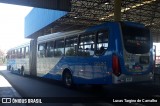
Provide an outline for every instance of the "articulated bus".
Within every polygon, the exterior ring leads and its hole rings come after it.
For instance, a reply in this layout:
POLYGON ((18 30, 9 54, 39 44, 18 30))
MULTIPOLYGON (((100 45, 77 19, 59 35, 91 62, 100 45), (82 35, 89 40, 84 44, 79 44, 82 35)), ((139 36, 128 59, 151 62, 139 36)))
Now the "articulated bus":
POLYGON ((107 22, 100 25, 93 26, 82 31, 76 30, 77 31, 63 32, 55 33, 39 37, 33 42, 19 46, 20 47, 13 48, 8 51, 8 69, 13 71, 16 70, 23 75, 27 74, 36 76, 46 78, 57 80, 62 80, 66 86, 70 87, 74 84, 114 84, 135 82, 152 81, 153 77, 153 64, 152 41, 149 29, 144 26, 143 24, 131 22, 107 22))

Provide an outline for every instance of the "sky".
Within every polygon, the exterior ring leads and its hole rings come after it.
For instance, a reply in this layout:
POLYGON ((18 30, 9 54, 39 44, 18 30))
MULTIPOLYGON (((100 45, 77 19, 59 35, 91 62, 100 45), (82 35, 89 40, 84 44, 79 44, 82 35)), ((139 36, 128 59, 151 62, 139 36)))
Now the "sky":
POLYGON ((24 37, 24 24, 25 16, 31 11, 33 7, 20 6, 16 5, 6 4, 0 3, 0 49, 5 50, 5 51, 11 48, 23 43, 23 42, 27 42, 28 40, 27 41, 24 37))

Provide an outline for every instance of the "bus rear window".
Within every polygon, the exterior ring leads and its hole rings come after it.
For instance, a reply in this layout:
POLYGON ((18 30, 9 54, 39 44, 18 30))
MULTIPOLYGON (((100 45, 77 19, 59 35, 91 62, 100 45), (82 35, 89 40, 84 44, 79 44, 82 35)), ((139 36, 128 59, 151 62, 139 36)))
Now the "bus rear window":
POLYGON ((150 33, 148 29, 146 28, 136 27, 124 25, 122 27, 122 32, 123 36, 124 46, 127 52, 135 54, 141 54, 148 53, 150 49, 150 33))

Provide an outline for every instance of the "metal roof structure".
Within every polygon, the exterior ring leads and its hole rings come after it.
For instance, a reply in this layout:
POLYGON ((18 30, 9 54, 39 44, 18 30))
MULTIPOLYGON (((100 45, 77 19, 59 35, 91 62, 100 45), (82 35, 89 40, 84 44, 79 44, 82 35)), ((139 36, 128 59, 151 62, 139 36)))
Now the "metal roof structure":
POLYGON ((40 8, 51 9, 65 11, 70 11, 70 0, 0 0, 0 3, 4 3, 11 4, 19 5, 28 6, 40 8))
MULTIPOLYGON (((108 21, 114 21, 114 1, 116 0, 71 0, 71 11, 67 14, 61 18, 57 20, 39 32, 44 35, 45 34, 61 31, 67 31, 77 29, 82 29, 108 21)), ((121 20, 124 21, 130 21, 143 23, 147 26, 151 28, 152 35, 154 36, 153 40, 155 41, 159 38, 160 41, 160 0, 122 0, 121 7, 121 20)))
MULTIPOLYGON (((82 29, 108 21, 114 21, 114 11, 115 1, 117 0, 0 0, 0 2, 21 5, 31 6, 49 9, 53 9, 60 10, 69 11, 66 15, 59 19, 55 21, 49 25, 34 33, 33 35, 39 36, 55 32, 64 31, 68 31, 78 29, 82 29)), ((121 0, 121 20, 124 21, 130 21, 143 23, 147 26, 150 27, 152 35, 153 35, 153 40, 156 42, 160 41, 160 0, 121 0)))

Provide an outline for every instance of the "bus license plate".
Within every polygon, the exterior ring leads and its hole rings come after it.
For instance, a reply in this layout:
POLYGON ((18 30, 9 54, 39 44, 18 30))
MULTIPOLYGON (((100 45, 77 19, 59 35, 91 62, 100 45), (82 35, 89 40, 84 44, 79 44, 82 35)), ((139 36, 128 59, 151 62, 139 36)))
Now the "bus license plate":
POLYGON ((132 77, 128 77, 127 79, 126 77, 126 82, 132 82, 132 77))

